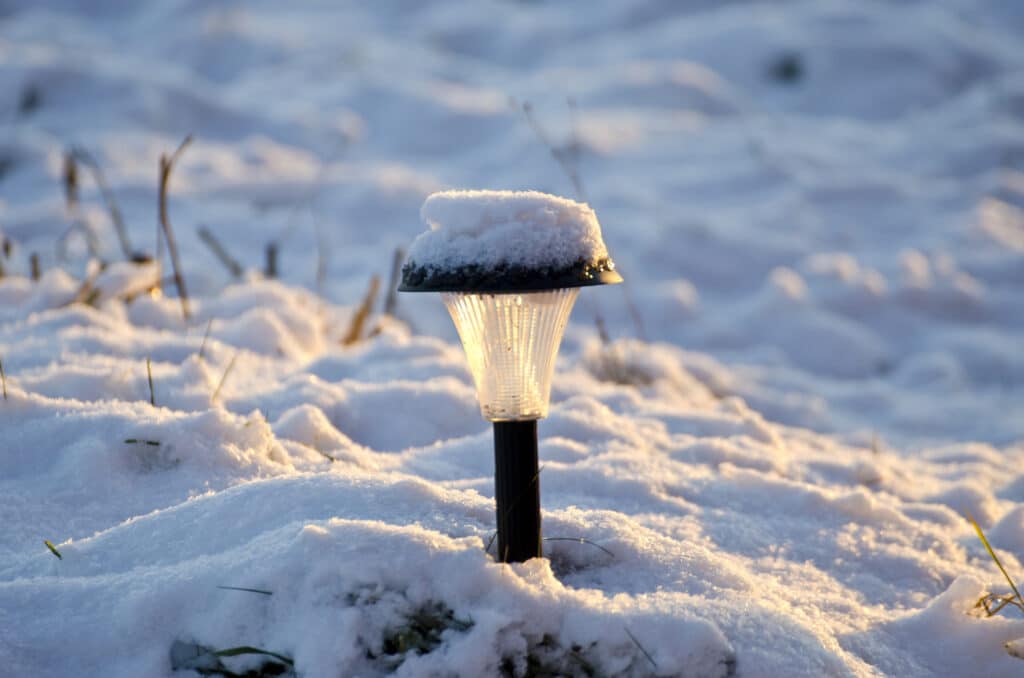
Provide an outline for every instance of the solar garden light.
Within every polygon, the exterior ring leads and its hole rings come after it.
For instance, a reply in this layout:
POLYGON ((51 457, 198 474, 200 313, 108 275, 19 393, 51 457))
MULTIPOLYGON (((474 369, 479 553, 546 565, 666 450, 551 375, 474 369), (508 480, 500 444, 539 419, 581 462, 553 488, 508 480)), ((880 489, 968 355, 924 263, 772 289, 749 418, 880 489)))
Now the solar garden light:
POLYGON ((440 292, 462 341, 474 380, 483 417, 493 422, 495 449, 495 492, 497 507, 498 559, 503 562, 520 562, 542 555, 537 434, 537 420, 547 415, 555 360, 570 313, 581 287, 622 282, 601 238, 600 227, 592 209, 584 204, 537 192, 479 191, 447 191, 428 196, 420 213, 430 228, 413 242, 402 270, 401 292, 440 292))

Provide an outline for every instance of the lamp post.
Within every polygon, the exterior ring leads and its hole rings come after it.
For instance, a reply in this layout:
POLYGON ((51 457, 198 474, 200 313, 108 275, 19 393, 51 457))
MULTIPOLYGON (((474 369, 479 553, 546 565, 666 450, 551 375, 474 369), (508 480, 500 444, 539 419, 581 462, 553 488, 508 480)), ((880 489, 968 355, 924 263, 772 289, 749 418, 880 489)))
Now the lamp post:
POLYGON ((581 287, 622 282, 605 250, 594 213, 587 205, 535 192, 467 191, 435 194, 428 198, 421 213, 432 228, 414 241, 403 269, 399 292, 440 292, 461 339, 475 383, 482 416, 493 423, 498 560, 518 563, 542 555, 537 430, 537 420, 547 415, 555 360, 567 322, 581 287))

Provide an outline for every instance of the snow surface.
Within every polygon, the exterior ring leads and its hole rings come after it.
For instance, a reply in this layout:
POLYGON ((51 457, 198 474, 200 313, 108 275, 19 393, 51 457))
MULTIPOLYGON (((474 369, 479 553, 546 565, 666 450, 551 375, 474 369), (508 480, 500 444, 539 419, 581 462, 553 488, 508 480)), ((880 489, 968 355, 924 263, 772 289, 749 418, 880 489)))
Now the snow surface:
MULTIPOLYGON (((300 676, 522 675, 529 665, 609 675, 760 676, 1019 676, 1024 620, 1011 609, 986 620, 970 613, 979 597, 1008 589, 962 515, 973 513, 1018 581, 1024 572, 1024 10, 1005 0, 787 2, 337 3, 43 1, 1 4, 0 228, 12 247, 0 256, 0 348, 7 389, 0 418, 0 676, 172 676, 174 643, 218 649, 250 645, 291 657, 300 676), (557 365, 550 417, 540 424, 545 535, 595 542, 547 541, 548 559, 507 567, 484 554, 494 526, 491 441, 452 325, 436 295, 399 296, 394 317, 372 316, 373 338, 341 345, 371 274, 387 279, 396 246, 407 247, 421 230, 416 214, 425 197, 448 187, 482 187, 570 195, 593 206, 626 284, 582 292, 557 365), (64 149, 75 144, 96 158, 124 215, 133 249, 155 253, 158 159, 194 133, 173 172, 169 205, 192 303, 187 324, 169 282, 164 297, 145 293, 168 268, 125 263, 93 176, 80 165, 78 209, 69 214, 61 188, 64 149), (197 235, 204 225, 248 271, 236 281, 197 235), (279 281, 260 276, 268 243, 277 242, 279 281), (90 259, 78 220, 92 227, 100 256, 90 259), (41 280, 28 278, 30 254, 39 254, 41 280)), ((225 659, 237 671, 267 657, 225 659)))
POLYGON ((470 266, 492 269, 500 265, 524 267, 530 269, 564 269, 581 261, 596 264, 608 258, 597 217, 588 205, 564 198, 535 191, 496 191, 460 190, 438 192, 428 196, 421 209, 421 217, 431 228, 415 239, 409 248, 408 261, 410 265, 430 270, 451 271, 470 266))

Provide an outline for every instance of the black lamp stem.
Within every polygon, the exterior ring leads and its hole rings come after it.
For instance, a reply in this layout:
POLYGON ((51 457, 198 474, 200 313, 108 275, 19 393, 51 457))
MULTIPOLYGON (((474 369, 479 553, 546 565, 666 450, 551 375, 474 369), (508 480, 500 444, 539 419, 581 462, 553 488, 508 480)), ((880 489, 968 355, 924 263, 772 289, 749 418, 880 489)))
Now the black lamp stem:
POLYGON ((497 559, 502 562, 522 562, 542 555, 537 429, 537 420, 524 421, 494 422, 495 460, 495 485, 497 509, 498 551, 497 559))

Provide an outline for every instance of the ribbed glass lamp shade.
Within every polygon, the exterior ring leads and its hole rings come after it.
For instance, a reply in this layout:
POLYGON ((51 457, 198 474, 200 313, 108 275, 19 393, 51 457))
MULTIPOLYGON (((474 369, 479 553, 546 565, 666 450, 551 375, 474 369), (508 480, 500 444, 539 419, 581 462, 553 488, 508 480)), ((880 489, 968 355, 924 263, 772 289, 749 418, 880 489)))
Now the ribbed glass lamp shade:
POLYGON ((449 292, 442 295, 462 341, 475 382, 483 418, 493 421, 517 421, 544 418, 548 413, 551 383, 557 354, 569 316, 579 292, 579 287, 532 292, 510 293, 467 293, 449 292))

